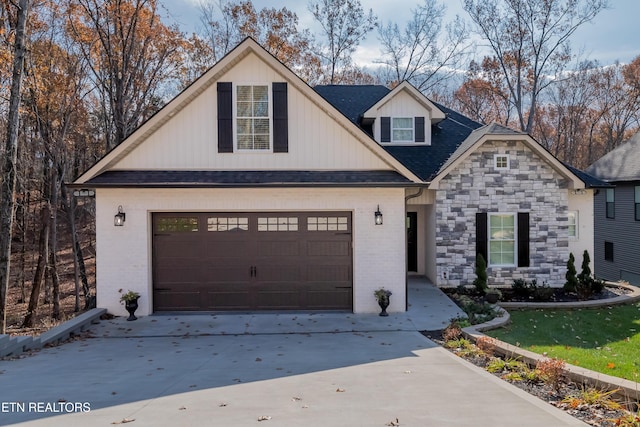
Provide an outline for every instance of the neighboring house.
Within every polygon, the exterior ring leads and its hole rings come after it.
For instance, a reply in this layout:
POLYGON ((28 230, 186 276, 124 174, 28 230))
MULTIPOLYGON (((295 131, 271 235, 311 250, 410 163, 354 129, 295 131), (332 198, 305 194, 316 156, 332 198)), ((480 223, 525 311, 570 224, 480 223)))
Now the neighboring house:
POLYGON ((509 285, 514 278, 527 278, 562 286, 569 252, 593 248, 592 193, 589 177, 562 164, 528 135, 497 125, 484 126, 431 101, 406 82, 391 90, 380 86, 325 86, 313 89, 252 40, 248 38, 75 181, 73 187, 96 189, 97 305, 123 315, 119 290, 140 292, 140 314, 165 311, 272 310, 344 310, 358 313, 378 311, 373 291, 383 286, 393 292, 389 311, 403 311, 407 309, 406 273, 424 275, 440 287, 473 283, 476 253, 486 255, 491 285, 509 285))
POLYGON ((594 200, 595 230, 594 242, 595 248, 595 272, 598 277, 608 280, 625 280, 640 287, 640 133, 636 133, 630 140, 604 156, 589 167, 587 171, 596 177, 611 184, 612 186, 597 192, 594 200))

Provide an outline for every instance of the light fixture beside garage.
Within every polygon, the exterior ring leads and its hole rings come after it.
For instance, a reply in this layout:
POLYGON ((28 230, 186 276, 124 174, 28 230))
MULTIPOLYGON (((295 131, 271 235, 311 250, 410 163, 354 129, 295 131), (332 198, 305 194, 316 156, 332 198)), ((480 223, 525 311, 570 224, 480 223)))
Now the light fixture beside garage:
POLYGON ((121 204, 118 207, 118 212, 115 214, 114 219, 114 226, 123 226, 126 218, 126 214, 123 212, 123 208, 121 204))
POLYGON ((374 213, 375 219, 375 224, 378 225, 382 225, 383 223, 383 215, 380 210, 379 206, 378 204, 376 212, 374 213))

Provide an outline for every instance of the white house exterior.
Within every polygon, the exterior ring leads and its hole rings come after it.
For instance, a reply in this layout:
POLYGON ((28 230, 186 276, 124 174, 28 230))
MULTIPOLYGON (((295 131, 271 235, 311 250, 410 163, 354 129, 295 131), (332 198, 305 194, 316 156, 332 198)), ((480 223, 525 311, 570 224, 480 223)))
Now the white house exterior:
MULTIPOLYGON (((508 213, 516 223, 526 212, 528 223, 519 222, 522 241, 502 242, 501 264, 489 263, 491 284, 505 285, 517 277, 536 278, 560 287, 569 251, 593 247, 591 191, 582 179, 527 136, 495 125, 484 127, 430 101, 406 82, 391 91, 381 87, 310 87, 252 40, 247 39, 79 178, 71 185, 96 189, 97 305, 117 314, 125 314, 119 302, 120 292, 135 291, 141 293, 139 315, 165 311, 274 310, 342 310, 364 313, 379 311, 372 292, 381 286, 393 292, 389 312, 407 310, 406 273, 422 275, 441 286, 471 284, 474 264, 479 226, 489 237, 484 249, 492 260, 497 256, 489 217, 508 213), (126 216, 122 226, 114 226, 114 216, 121 210, 126 216), (579 223, 571 224, 569 212, 578 212, 579 223), (508 162, 496 169, 496 153, 508 162), (573 225, 580 231, 570 238, 573 225)), ((502 233, 518 233, 517 225, 502 233)))

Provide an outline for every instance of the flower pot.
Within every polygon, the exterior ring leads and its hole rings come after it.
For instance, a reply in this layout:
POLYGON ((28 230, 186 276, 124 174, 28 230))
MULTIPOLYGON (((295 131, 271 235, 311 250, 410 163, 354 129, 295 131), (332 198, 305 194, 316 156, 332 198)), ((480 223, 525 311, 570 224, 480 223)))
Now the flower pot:
POLYGON ((489 292, 485 294, 485 299, 488 303, 493 304, 497 303, 499 299, 499 294, 494 292, 489 292))
POLYGON ((127 319, 127 321, 130 321, 137 320, 137 318, 134 314, 138 307, 138 300, 137 298, 134 300, 130 300, 125 302, 125 308, 129 314, 130 315, 127 319))
POLYGON ((382 311, 379 315, 380 316, 388 316, 388 314, 386 310, 389 305, 390 301, 389 302, 389 297, 383 297, 385 296, 378 298, 378 303, 382 311))

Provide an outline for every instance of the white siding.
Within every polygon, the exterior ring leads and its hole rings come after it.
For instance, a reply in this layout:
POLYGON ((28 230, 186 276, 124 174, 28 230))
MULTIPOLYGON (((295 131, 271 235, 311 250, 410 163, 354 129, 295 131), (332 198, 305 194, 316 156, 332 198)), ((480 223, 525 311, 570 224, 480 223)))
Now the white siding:
POLYGON ((351 211, 353 216, 353 256, 354 312, 361 313, 379 311, 372 291, 383 286, 393 292, 389 311, 405 311, 405 226, 404 189, 241 189, 235 190, 213 189, 146 189, 142 190, 98 189, 96 200, 97 282, 97 304, 118 315, 125 315, 124 307, 119 304, 119 289, 138 291, 141 295, 139 313, 144 316, 152 312, 151 213, 162 211, 283 211, 328 210, 351 211), (127 221, 123 227, 114 227, 113 218, 119 205, 123 206, 127 221), (384 225, 374 226, 374 213, 378 205, 384 216, 384 225))
MULTIPOLYGON (((272 170, 277 169, 300 170, 334 170, 339 169, 362 170, 390 170, 390 166, 369 150, 348 131, 291 84, 288 85, 289 153, 229 153, 221 154, 217 152, 217 86, 213 84, 145 141, 114 166, 113 170, 157 169, 178 170, 182 169, 201 170, 272 170)), ((260 84, 283 81, 283 77, 252 53, 246 57, 218 80, 235 83, 260 84)))
POLYGON ((594 211, 593 213, 594 197, 593 190, 584 190, 576 194, 571 190, 569 190, 568 203, 568 211, 573 211, 578 212, 578 234, 577 239, 569 238, 569 251, 574 254, 576 261, 576 267, 580 272, 580 265, 582 262, 582 257, 584 250, 588 251, 592 260, 591 269, 595 271, 593 262, 594 258, 594 211))
POLYGON ((378 109, 377 114, 377 118, 374 124, 374 138, 377 142, 381 140, 380 117, 425 117, 425 142, 420 144, 431 144, 431 119, 429 110, 427 109, 414 98, 405 91, 400 91, 397 95, 378 109))

